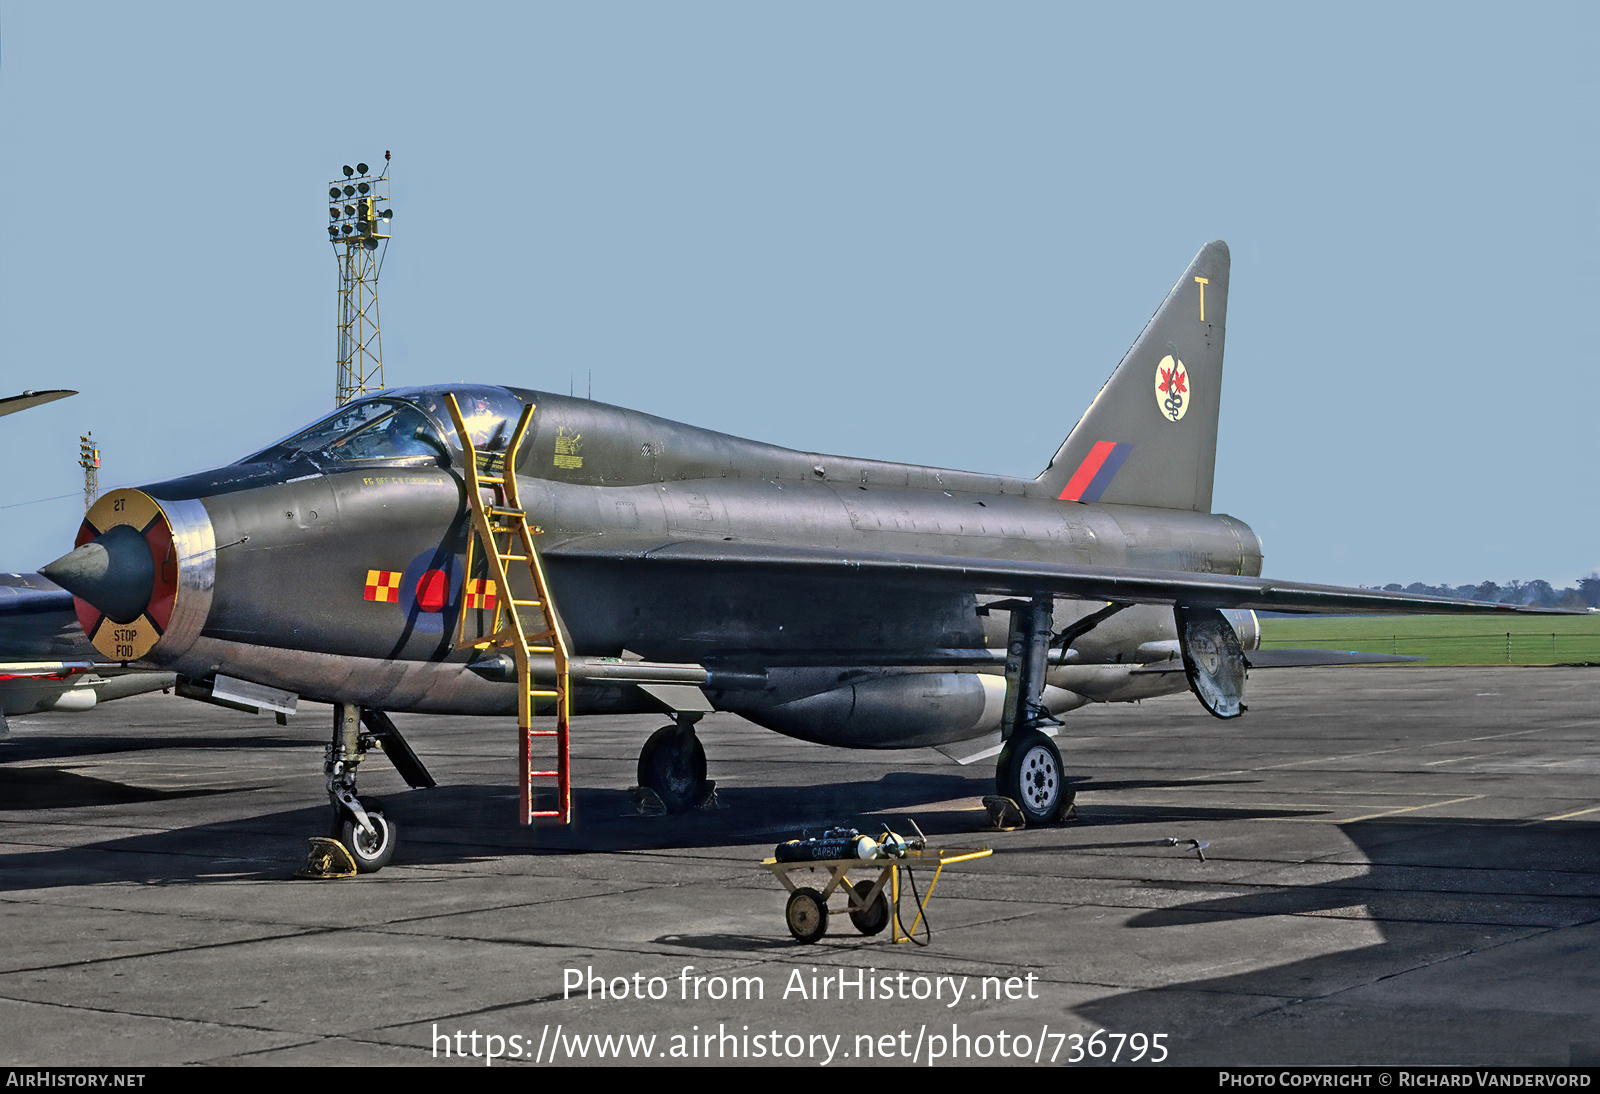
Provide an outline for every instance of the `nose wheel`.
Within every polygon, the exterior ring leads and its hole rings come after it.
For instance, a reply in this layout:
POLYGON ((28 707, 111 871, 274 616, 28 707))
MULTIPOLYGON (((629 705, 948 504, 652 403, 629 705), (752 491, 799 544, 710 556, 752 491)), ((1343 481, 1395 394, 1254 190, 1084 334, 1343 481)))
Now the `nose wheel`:
POLYGON ((377 872, 391 861, 398 841, 398 826, 390 821, 369 802, 365 810, 366 827, 350 813, 340 810, 336 815, 337 822, 333 834, 349 852, 359 873, 377 872))

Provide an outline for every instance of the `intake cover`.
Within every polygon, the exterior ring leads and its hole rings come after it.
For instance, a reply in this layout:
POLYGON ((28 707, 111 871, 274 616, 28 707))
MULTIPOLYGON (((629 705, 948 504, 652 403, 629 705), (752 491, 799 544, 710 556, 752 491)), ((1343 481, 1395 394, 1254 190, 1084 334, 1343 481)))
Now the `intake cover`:
POLYGON ((1188 608, 1177 605, 1175 612, 1177 630, 1187 677, 1192 690, 1206 710, 1218 718, 1227 719, 1237 717, 1246 709, 1242 702, 1246 665, 1236 633, 1220 611, 1212 608, 1188 608))

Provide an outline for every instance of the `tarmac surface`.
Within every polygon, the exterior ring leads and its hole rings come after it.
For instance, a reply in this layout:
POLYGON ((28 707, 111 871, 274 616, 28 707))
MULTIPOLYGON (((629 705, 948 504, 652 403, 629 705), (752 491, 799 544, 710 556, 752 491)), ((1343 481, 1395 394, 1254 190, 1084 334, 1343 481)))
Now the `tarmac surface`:
POLYGON ((1147 1064, 1600 1064, 1600 670, 1579 668, 1405 668, 1259 671, 1250 679, 1250 714, 1230 723, 1209 718, 1189 696, 1073 712, 1059 740, 1079 799, 1075 821, 1041 830, 986 832, 978 798, 993 791, 992 765, 956 766, 933 751, 852 752, 791 741, 722 714, 700 725, 722 809, 673 819, 635 816, 629 795, 640 743, 664 718, 581 719, 573 733, 578 823, 568 832, 515 825, 514 725, 496 720, 415 716, 396 719, 441 786, 409 792, 382 755, 363 766, 362 786, 400 826, 402 845, 389 869, 340 882, 290 880, 329 816, 320 765, 332 718, 310 706, 287 725, 156 694, 80 713, 16 718, 0 747, 0 1065, 319 1064, 473 1065, 542 1062, 1030 1063, 1147 1064), (783 888, 760 864, 778 841, 836 824, 909 832, 910 817, 943 849, 993 848, 994 856, 948 867, 929 905, 929 946, 862 936, 837 912, 821 942, 803 947, 785 929, 783 888), (1208 842, 1201 856, 1162 838, 1208 842))

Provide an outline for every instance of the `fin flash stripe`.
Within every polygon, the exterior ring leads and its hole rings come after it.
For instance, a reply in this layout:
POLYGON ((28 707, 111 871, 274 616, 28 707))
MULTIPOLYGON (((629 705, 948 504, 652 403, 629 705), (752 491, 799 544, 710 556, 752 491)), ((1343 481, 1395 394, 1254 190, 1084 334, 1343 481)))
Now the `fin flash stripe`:
POLYGON ((1109 442, 1101 441, 1094 444, 1059 496, 1060 500, 1091 502, 1098 501, 1132 450, 1133 444, 1126 442, 1109 442))

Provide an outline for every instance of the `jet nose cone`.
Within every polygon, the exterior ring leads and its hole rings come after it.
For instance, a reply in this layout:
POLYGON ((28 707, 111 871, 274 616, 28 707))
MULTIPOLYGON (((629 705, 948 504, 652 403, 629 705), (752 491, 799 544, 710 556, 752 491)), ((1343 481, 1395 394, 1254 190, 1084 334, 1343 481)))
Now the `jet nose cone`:
POLYGON ((132 526, 120 525, 91 540, 42 568, 40 572, 117 623, 126 624, 135 621, 148 607, 154 586, 155 565, 146 539, 132 526))

